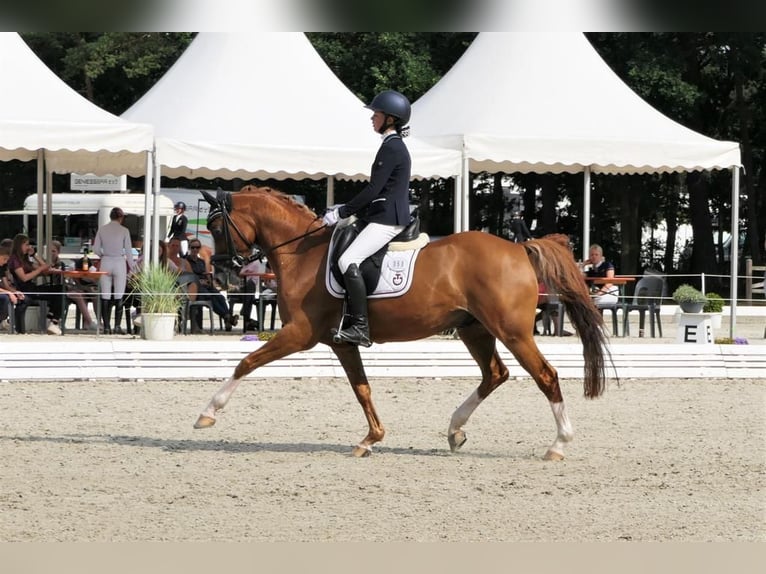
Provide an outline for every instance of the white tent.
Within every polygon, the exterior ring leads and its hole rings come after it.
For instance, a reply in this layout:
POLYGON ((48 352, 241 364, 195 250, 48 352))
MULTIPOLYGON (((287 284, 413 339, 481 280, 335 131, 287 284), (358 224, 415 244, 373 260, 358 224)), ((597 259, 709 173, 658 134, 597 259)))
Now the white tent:
POLYGON ((726 169, 741 163, 738 143, 714 140, 689 129, 663 115, 639 97, 612 71, 581 33, 538 34, 532 33, 480 33, 449 72, 414 104, 413 133, 463 150, 471 171, 508 172, 580 172, 589 167, 592 173, 627 174, 721 168, 726 169))
MULTIPOLYGON (((199 34, 175 64, 152 89, 122 115, 125 119, 152 123, 157 135, 157 161, 162 167, 162 175, 173 177, 274 178, 322 178, 363 179, 368 178, 373 157, 380 140, 371 128, 370 111, 334 74, 302 33, 203 33, 199 34)), ((454 177, 460 173, 460 154, 454 150, 436 148, 410 138, 407 142, 413 156, 413 177, 454 177)))
MULTIPOLYGON (((626 174, 723 169, 732 169, 733 236, 738 236, 739 168, 741 163, 739 143, 714 140, 687 128, 660 113, 633 92, 609 67, 581 33, 499 33, 483 32, 476 37, 468 49, 448 73, 413 105, 413 133, 434 143, 460 150, 463 155, 463 188, 456 196, 456 220, 464 230, 468 228, 468 172, 584 172, 583 250, 586 257, 589 243, 590 173, 626 174)), ((732 277, 736 277, 736 253, 732 253, 732 277)), ((732 281, 732 298, 736 301, 736 281, 732 281)))
POLYGON ((151 126, 128 122, 96 106, 70 88, 39 60, 17 33, 2 32, 0 36, 0 74, 3 78, 3 87, 0 91, 0 161, 17 160, 28 161, 38 159, 38 190, 42 214, 42 169, 49 174, 74 172, 104 174, 151 175, 151 153, 153 149, 153 131, 151 126))

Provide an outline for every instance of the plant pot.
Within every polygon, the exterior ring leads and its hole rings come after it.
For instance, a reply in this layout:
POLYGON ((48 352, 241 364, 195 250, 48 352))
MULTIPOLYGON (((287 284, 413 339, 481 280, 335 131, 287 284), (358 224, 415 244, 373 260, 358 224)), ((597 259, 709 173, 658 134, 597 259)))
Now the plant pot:
POLYGON ((679 304, 682 311, 688 313, 701 313, 704 306, 704 302, 683 301, 679 303, 679 304))
POLYGON ((175 333, 175 328, 177 316, 175 313, 143 313, 142 318, 141 335, 143 339, 150 340, 173 340, 175 333))

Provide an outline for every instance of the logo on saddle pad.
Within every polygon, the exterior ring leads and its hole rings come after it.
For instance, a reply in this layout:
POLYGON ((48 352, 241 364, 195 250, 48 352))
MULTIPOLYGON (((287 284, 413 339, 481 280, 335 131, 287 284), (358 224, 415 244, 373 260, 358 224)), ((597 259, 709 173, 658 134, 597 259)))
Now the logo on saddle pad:
MULTIPOLYGON (((427 234, 421 233, 412 241, 394 241, 363 262, 360 269, 366 283, 369 298, 377 298, 396 297, 405 294, 411 286, 416 259, 421 249, 428 244, 429 239, 427 234)), ((349 246, 358 233, 359 229, 353 229, 353 221, 349 225, 336 228, 331 241, 326 272, 326 286, 331 295, 337 298, 345 298, 345 290, 341 283, 342 277, 336 263, 343 250, 349 246)))

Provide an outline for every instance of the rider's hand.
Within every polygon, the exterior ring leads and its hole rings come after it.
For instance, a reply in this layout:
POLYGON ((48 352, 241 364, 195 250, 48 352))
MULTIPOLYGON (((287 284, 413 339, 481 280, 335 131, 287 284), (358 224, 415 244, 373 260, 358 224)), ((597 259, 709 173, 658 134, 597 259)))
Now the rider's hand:
POLYGON ((339 208, 335 208, 326 212, 323 217, 323 223, 327 226, 334 226, 338 222, 340 218, 339 213, 339 208))

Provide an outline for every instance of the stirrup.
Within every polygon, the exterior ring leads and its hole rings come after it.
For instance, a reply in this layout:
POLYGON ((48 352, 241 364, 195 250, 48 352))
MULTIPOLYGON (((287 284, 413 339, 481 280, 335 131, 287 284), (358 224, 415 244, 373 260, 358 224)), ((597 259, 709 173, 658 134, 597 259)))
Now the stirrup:
POLYGON ((347 329, 342 330, 332 329, 333 341, 336 343, 344 343, 367 347, 373 346, 368 334, 360 330, 353 325, 347 329))

